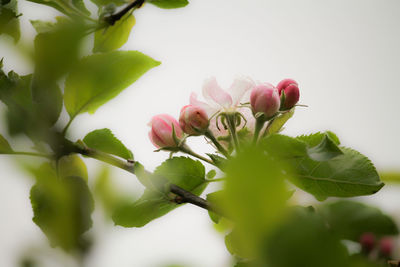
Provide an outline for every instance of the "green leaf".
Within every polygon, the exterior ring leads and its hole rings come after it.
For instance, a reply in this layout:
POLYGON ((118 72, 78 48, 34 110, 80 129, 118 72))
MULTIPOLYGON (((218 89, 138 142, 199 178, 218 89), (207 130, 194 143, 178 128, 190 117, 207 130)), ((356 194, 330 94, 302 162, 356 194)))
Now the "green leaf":
POLYGON ((149 0, 146 2, 148 2, 160 8, 167 9, 181 8, 184 7, 190 3, 186 0, 149 0))
POLYGON ((306 143, 308 147, 314 147, 321 143, 323 139, 324 139, 326 135, 337 145, 340 145, 340 142, 338 137, 334 133, 330 131, 327 131, 323 133, 319 132, 313 134, 307 135, 302 135, 295 138, 306 143))
POLYGON ((381 237, 388 235, 396 235, 399 233, 398 228, 392 218, 382 213, 378 208, 372 207, 362 203, 345 200, 341 200, 332 203, 328 203, 320 206, 318 210, 324 217, 331 230, 338 234, 340 238, 351 240, 358 242, 362 234, 369 232, 374 233, 376 236, 381 237))
POLYGON ((100 151, 118 156, 125 159, 133 159, 133 155, 131 151, 125 147, 125 145, 118 139, 114 136, 110 129, 105 128, 103 129, 95 130, 87 134, 83 140, 84 143, 89 147, 100 151))
POLYGON ((197 195, 201 194, 204 189, 206 185, 205 180, 205 169, 201 162, 187 157, 174 157, 165 161, 159 166, 158 166, 154 172, 154 175, 164 177, 170 182, 180 187, 197 195))
POLYGON ((288 267, 298 266, 317 267, 337 267, 339 266, 344 267, 349 266, 349 258, 346 249, 337 237, 330 232, 321 216, 308 209, 302 208, 296 208, 279 225, 265 242, 264 260, 266 264, 261 266, 288 267))
POLYGON ((170 201, 163 195, 149 190, 147 188, 141 198, 132 204, 121 207, 115 212, 112 218, 115 224, 125 227, 142 227, 153 220, 158 218, 166 214, 176 208, 179 205, 170 201))
POLYGON ((216 154, 206 153, 217 167, 222 170, 223 170, 226 165, 227 161, 227 159, 216 154))
POLYGON ((322 141, 316 146, 308 149, 308 153, 310 158, 316 161, 326 161, 340 155, 343 155, 343 153, 339 147, 337 145, 328 135, 325 135, 322 141))
POLYGON ((263 236, 269 233, 279 221, 286 208, 287 190, 286 191, 284 180, 287 176, 282 172, 285 168, 280 162, 265 154, 261 147, 252 147, 242 151, 234 158, 229 161, 226 171, 226 180, 225 184, 223 205, 224 211, 235 223, 234 233, 229 243, 230 249, 233 253, 241 257, 257 257, 260 252, 259 248, 263 240, 263 236))
POLYGON ((77 17, 81 17, 83 13, 83 15, 90 15, 90 13, 87 8, 86 8, 84 3, 83 0, 74 0, 70 1, 66 0, 28 0, 28 1, 40 4, 49 6, 56 9, 62 13, 66 14, 67 15, 77 17))
POLYGON ((131 30, 135 23, 135 19, 133 15, 129 13, 123 17, 119 20, 113 25, 108 26, 107 28, 98 30, 95 34, 94 45, 93 52, 107 52, 115 50, 119 48, 124 44, 125 44, 129 37, 131 30))
POLYGON ((6 34, 10 36, 14 39, 14 42, 18 42, 20 38, 20 28, 17 10, 17 4, 16 0, 12 0, 10 3, 10 1, 3 3, 3 1, 1 6, 0 4, 0 35, 2 34, 6 34))
POLYGON ((87 168, 84 162, 81 158, 81 157, 75 154, 71 154, 71 155, 64 156, 59 159, 58 164, 58 172, 59 176, 66 178, 66 177, 73 176, 81 177, 83 179, 87 182, 88 180, 88 175, 87 168))
POLYGON ((269 135, 275 133, 279 133, 284 125, 294 114, 294 109, 288 110, 290 111, 285 112, 276 118, 272 121, 270 126, 267 129, 265 133, 265 135, 269 135))
MULTIPOLYGON (((115 224, 125 227, 142 227, 153 220, 166 214, 179 206, 179 205, 171 201, 170 196, 164 193, 147 189, 146 190, 139 200, 131 204, 121 207, 114 213, 113 218, 115 224)), ((175 157, 165 161, 155 170, 154 175, 150 178, 155 179, 164 178, 164 182, 168 181, 175 184, 188 191, 190 191, 195 194, 199 194, 206 188, 205 177, 205 168, 200 162, 184 157, 175 157)), ((153 182, 158 184, 159 180, 153 182)))
POLYGON ((13 151, 10 145, 6 139, 1 135, 0 136, 0 154, 5 154, 13 152, 13 151))
POLYGON ((66 80, 65 87, 64 100, 65 106, 71 118, 81 113, 86 112, 93 113, 102 105, 119 94, 124 89, 137 80, 141 76, 150 69, 161 63, 137 51, 114 51, 108 53, 91 55, 81 60, 80 64, 70 73, 66 80))
POLYGON ((102 11, 109 15, 115 12, 116 7, 125 4, 129 3, 129 1, 121 0, 91 0, 93 3, 100 7, 102 7, 102 11))
POLYGON ((297 186, 314 195, 318 200, 322 200, 329 196, 344 197, 348 197, 373 194, 379 191, 384 185, 380 180, 379 176, 375 168, 368 158, 356 151, 348 148, 341 148, 344 154, 327 161, 320 162, 314 161, 310 158, 296 159, 296 163, 297 178, 292 180, 297 186))
POLYGON ((11 135, 23 133, 34 139, 40 139, 48 134, 48 128, 52 126, 58 117, 58 113, 52 113, 54 110, 47 110, 47 112, 43 110, 43 106, 32 98, 31 83, 32 85, 32 75, 20 76, 11 70, 7 76, 0 68, 0 100, 7 105, 7 110, 6 114, 8 130, 11 135))
MULTIPOLYGON (((214 205, 217 206, 221 206, 221 202, 223 202, 223 199, 224 195, 223 191, 218 191, 211 193, 207 194, 206 199, 208 201, 214 205)), ((221 218, 221 216, 211 211, 208 211, 209 216, 212 221, 216 224, 218 224, 221 218)))
POLYGON ((216 175, 217 174, 215 170, 211 170, 206 174, 206 178, 209 179, 213 179, 216 175))
MULTIPOLYGON (((271 155, 287 162, 290 166, 295 175, 290 179, 293 183, 302 189, 312 194, 319 200, 323 200, 330 196, 344 197, 348 197, 373 194, 380 190, 383 185, 375 168, 368 158, 356 151, 348 148, 341 148, 342 154, 325 161, 316 161, 311 158, 310 154, 313 150, 312 145, 316 146, 324 142, 325 134, 317 134, 299 138, 293 138, 281 135, 272 135, 264 139, 260 144, 271 155), (301 141, 299 140, 304 140, 308 142, 301 141)), ((326 153, 331 156, 331 149, 328 149, 326 153)), ((330 139, 335 140, 330 137, 334 135, 329 135, 330 139)), ((320 145, 319 149, 324 146, 320 145)))
POLYGON ((61 177, 57 177, 55 169, 48 164, 44 164, 40 168, 35 170, 36 184, 31 188, 30 197, 34 215, 33 220, 47 236, 52 246, 59 246, 68 252, 77 249, 85 249, 85 241, 82 235, 92 226, 92 221, 90 217, 93 210, 93 201, 86 182, 80 177, 75 176, 61 177))

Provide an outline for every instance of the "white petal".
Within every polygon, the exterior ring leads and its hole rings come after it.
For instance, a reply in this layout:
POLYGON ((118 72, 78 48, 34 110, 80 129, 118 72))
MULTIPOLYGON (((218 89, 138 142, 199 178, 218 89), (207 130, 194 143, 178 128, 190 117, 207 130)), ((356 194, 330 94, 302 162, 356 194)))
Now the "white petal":
POLYGON ((204 98, 210 102, 210 104, 215 105, 222 107, 228 108, 228 107, 232 106, 232 99, 231 95, 230 95, 219 86, 215 78, 216 77, 213 77, 207 80, 206 80, 203 86, 203 94, 204 98))
POLYGON ((244 77, 239 77, 234 80, 234 81, 229 89, 229 91, 232 97, 233 103, 236 106, 242 102, 246 102, 247 101, 243 101, 244 95, 252 89, 255 85, 254 80, 253 82, 250 78, 244 77))
POLYGON ((216 108, 212 107, 206 103, 198 100, 197 98, 197 94, 193 92, 192 92, 190 96, 190 104, 194 106, 197 106, 204 109, 209 117, 211 117, 217 110, 216 108))

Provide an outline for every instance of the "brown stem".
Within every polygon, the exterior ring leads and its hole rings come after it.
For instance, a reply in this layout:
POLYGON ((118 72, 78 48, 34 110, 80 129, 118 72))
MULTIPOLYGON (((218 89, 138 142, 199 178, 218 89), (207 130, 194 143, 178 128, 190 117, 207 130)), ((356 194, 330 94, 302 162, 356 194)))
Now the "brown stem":
POLYGON ((105 21, 110 25, 114 25, 116 21, 120 20, 122 17, 132 9, 136 8, 140 8, 143 4, 145 0, 137 0, 129 4, 124 8, 118 12, 109 16, 105 17, 104 16, 104 21, 105 21))

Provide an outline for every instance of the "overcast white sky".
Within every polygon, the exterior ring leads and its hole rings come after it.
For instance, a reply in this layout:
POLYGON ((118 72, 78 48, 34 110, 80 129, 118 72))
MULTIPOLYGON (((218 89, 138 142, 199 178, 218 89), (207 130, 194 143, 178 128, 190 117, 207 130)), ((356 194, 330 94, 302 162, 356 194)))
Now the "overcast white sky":
MULTIPOLYGON (((400 89, 398 80, 400 76, 400 1, 396 0, 245 0, 192 0, 187 8, 176 10, 160 10, 148 4, 135 13, 137 22, 127 43, 122 50, 138 50, 161 61, 162 65, 152 70, 130 87, 91 116, 85 114, 78 117, 71 127, 71 137, 77 140, 93 129, 108 127, 134 152, 135 158, 151 169, 168 157, 167 153, 153 153, 153 147, 147 137, 149 120, 154 114, 165 113, 178 116, 181 106, 187 104, 191 90, 200 94, 203 80, 214 75, 227 88, 236 75, 245 75, 262 82, 278 83, 281 79, 289 77, 298 81, 301 91, 301 103, 310 106, 298 110, 287 126, 285 133, 291 135, 330 130, 336 132, 344 145, 354 148, 370 157, 378 168, 400 168, 400 141, 399 109, 400 89)), ((106 228, 94 225, 100 239, 87 266, 154 267, 174 260, 195 267, 226 267, 230 260, 222 238, 213 230, 205 211, 187 205, 140 229, 106 228)), ((39 230, 31 221, 32 213, 29 201, 30 182, 5 156, 1 156, 0 199, 0 266, 13 266, 14 257, 19 254, 32 242, 42 245, 45 241, 39 230)), ((51 19, 56 13, 49 9, 24 1, 20 1, 24 33, 33 34, 28 19, 51 19)), ((7 45, 0 45, 0 57, 4 57, 7 70, 14 69, 21 73, 30 71, 7 45)), ((394 191, 386 189, 376 195, 376 202, 399 214, 400 210, 389 203, 400 200, 394 191)), ((125 188, 138 193, 141 189, 135 178, 115 169, 115 180, 125 188)), ((207 150, 199 139, 192 143, 199 150, 207 150)), ((89 161, 90 174, 94 174, 96 164, 89 161)))

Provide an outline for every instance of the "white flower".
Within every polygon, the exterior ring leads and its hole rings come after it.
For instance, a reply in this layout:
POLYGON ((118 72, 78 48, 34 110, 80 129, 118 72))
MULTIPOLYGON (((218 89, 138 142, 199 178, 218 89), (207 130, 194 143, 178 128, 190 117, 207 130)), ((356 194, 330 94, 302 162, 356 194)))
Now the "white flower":
MULTIPOLYGON (((218 84, 215 77, 213 77, 204 81, 202 92, 207 103, 198 100, 196 93, 192 93, 190 97, 190 105, 198 106, 206 110, 208 116, 213 118, 210 121, 210 129, 215 136, 225 136, 229 133, 220 125, 217 128, 216 114, 223 112, 239 112, 246 118, 247 122, 246 126, 250 129, 254 129, 255 120, 249 108, 241 107, 241 103, 246 103, 250 101, 250 90, 256 85, 251 79, 242 77, 236 78, 230 87, 227 91, 223 90, 218 84)), ((243 127, 246 122, 243 119, 240 126, 239 124, 239 129, 243 127)))

